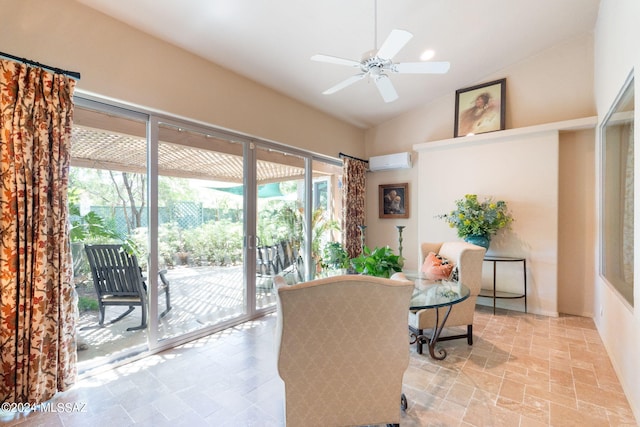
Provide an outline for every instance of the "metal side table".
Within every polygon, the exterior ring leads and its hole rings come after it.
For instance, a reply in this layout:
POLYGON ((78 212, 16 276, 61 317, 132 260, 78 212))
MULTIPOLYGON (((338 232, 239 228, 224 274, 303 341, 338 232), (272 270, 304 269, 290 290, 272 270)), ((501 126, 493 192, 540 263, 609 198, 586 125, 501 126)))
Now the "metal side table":
POLYGON ((493 312, 495 315, 496 307, 496 299, 517 299, 524 298, 524 312, 527 313, 527 287, 526 264, 526 258, 494 256, 485 256, 484 261, 487 262, 491 262, 493 266, 493 276, 492 289, 482 289, 479 296, 484 297, 493 298, 493 312), (511 263, 513 262, 521 262, 523 269, 523 292, 519 293, 505 292, 496 290, 496 263, 511 263))

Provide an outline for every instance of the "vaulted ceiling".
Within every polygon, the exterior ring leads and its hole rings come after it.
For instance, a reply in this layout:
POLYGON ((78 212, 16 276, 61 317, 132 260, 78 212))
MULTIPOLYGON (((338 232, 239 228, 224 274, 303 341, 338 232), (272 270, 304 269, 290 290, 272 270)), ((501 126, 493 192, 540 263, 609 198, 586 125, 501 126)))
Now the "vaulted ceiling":
POLYGON ((600 0, 376 0, 349 0, 147 0, 125 1, 103 0, 76 0, 121 21, 348 122, 364 128, 376 125, 441 97, 455 94, 455 90, 481 83, 487 76, 557 44, 592 33, 596 20, 600 0), (311 61, 311 56, 318 53, 359 61, 365 52, 379 48, 394 28, 408 31, 414 35, 394 58, 394 62, 416 62, 427 48, 436 51, 432 61, 449 61, 450 68, 447 74, 391 74, 390 78, 399 96, 395 102, 384 103, 373 81, 364 79, 331 95, 322 95, 324 91, 358 72, 357 68, 311 61))

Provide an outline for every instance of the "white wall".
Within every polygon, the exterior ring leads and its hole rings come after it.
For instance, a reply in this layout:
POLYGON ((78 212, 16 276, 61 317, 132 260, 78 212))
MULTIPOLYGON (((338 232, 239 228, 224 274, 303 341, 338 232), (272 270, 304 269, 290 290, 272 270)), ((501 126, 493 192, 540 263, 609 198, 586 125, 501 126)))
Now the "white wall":
MULTIPOLYGON (((638 99, 638 71, 640 67, 640 27, 638 23, 640 16, 640 3, 636 0, 602 0, 595 33, 595 90, 598 116, 600 120, 607 114, 630 72, 635 69, 635 142, 639 141, 640 132, 638 128, 640 103, 638 99)), ((595 287, 595 322, 613 365, 631 405, 636 419, 640 420, 640 371, 637 364, 640 359, 640 288, 636 282, 634 289, 635 308, 629 307, 617 293, 596 272, 595 287)), ((636 194, 635 201, 635 257, 634 268, 636 272, 640 271, 640 257, 638 249, 640 240, 640 200, 636 194)), ((640 161, 636 155, 635 170, 640 171, 640 161)), ((637 173, 634 188, 640 188, 637 173)))

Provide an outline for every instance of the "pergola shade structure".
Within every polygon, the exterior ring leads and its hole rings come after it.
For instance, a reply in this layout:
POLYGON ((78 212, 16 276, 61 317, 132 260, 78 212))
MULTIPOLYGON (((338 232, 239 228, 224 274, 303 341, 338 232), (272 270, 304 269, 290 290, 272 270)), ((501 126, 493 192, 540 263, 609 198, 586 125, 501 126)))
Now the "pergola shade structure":
MULTIPOLYGON (((139 173, 145 173, 147 166, 146 126, 142 122, 97 111, 77 107, 73 115, 75 123, 72 133, 71 166, 139 173)), ((243 144, 201 133, 182 129, 169 125, 161 124, 159 130, 158 173, 164 176, 211 180, 241 184, 243 180, 243 144)), ((256 147, 258 160, 256 173, 258 184, 304 178, 304 162, 303 158, 275 150, 256 147)), ((314 162, 314 176, 334 174, 340 170, 333 165, 314 162)))
MULTIPOLYGON (((164 141, 159 145, 158 162, 159 175, 239 183, 243 183, 243 162, 241 145, 224 142, 225 152, 219 150, 222 141, 212 137, 202 136, 207 139, 209 148, 203 149, 164 141)), ((71 166, 140 173, 145 173, 147 165, 146 138, 127 135, 76 125, 72 133, 71 166)), ((257 163, 257 179, 259 183, 264 183, 304 178, 304 163, 302 159, 280 153, 264 151, 260 153, 260 159, 257 163)), ((170 133, 174 130, 166 129, 164 133, 170 133)))
MULTIPOLYGON (((140 173, 145 173, 147 168, 146 125, 142 121, 84 108, 76 108, 74 112, 74 127, 72 133, 71 166, 140 173)), ((186 130, 170 125, 160 124, 159 130, 158 175, 218 181, 243 184, 243 143, 223 139, 203 133, 186 130)), ((271 148, 266 148, 256 145, 257 155, 256 178, 258 184, 263 184, 304 178, 304 158, 271 148)), ((334 164, 313 161, 313 177, 332 175, 341 175, 341 167, 334 164)))

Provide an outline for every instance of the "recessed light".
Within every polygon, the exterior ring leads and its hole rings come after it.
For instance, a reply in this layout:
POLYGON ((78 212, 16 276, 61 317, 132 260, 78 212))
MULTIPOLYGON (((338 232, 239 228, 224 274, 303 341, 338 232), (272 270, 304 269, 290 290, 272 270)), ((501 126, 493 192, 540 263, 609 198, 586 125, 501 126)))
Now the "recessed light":
POLYGON ((429 50, 426 50, 421 54, 420 59, 423 61, 427 61, 431 59, 435 56, 435 51, 431 49, 427 49, 429 50))

